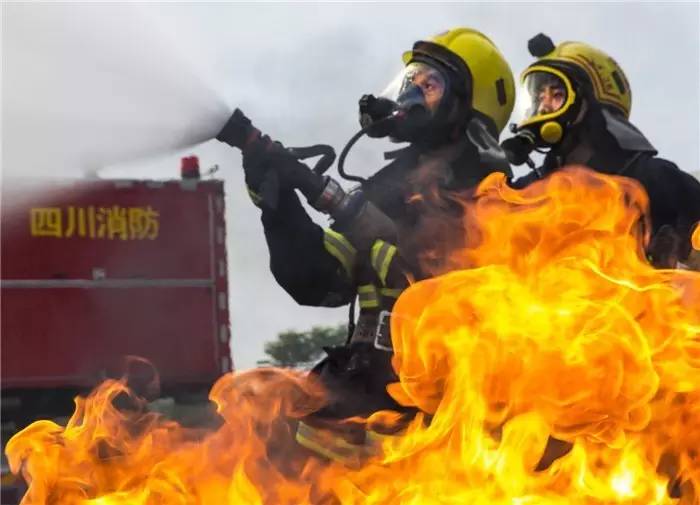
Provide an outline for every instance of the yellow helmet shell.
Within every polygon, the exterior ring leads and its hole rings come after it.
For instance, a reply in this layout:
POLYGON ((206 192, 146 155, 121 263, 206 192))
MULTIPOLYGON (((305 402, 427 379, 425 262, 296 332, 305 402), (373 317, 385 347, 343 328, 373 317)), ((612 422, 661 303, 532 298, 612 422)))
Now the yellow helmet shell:
MULTIPOLYGON (((482 33, 472 29, 460 27, 445 31, 426 40, 443 47, 456 55, 465 63, 471 74, 472 103, 471 107, 482 114, 492 119, 499 133, 503 130, 512 112, 515 99, 515 87, 513 75, 509 65, 501 53, 491 40, 482 33)), ((403 60, 406 65, 413 59, 413 51, 403 53, 403 60)))
POLYGON ((611 106, 619 110, 625 117, 629 118, 631 107, 631 90, 625 74, 622 69, 614 59, 605 53, 589 45, 578 42, 563 42, 555 47, 555 49, 538 60, 534 65, 543 66, 551 65, 561 69, 574 67, 587 76, 595 99, 602 104, 611 106))

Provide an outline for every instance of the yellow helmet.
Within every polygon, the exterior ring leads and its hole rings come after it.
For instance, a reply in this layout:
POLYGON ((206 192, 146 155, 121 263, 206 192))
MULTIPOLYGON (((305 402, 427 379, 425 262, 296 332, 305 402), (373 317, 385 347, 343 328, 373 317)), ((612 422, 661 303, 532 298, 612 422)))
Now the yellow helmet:
POLYGON ((554 47, 550 39, 550 44, 540 42, 540 48, 536 40, 531 46, 539 60, 532 65, 545 66, 557 68, 567 73, 573 73, 570 77, 574 79, 585 80, 584 85, 588 86, 595 100, 601 104, 613 107, 628 119, 631 111, 631 89, 625 73, 616 61, 606 53, 585 43, 577 42, 564 42, 554 47))
POLYGON ((521 82, 525 103, 523 110, 519 110, 518 128, 528 127, 546 144, 553 144, 561 140, 565 128, 578 120, 582 95, 594 102, 618 113, 627 120, 631 109, 631 90, 624 72, 614 59, 605 53, 587 44, 579 42, 564 42, 555 46, 547 36, 540 34, 530 40, 528 45, 532 55, 538 57, 537 61, 530 65, 521 75, 521 82))
POLYGON ((403 60, 406 65, 416 58, 427 57, 437 61, 456 72, 463 80, 464 89, 470 108, 491 121, 498 135, 505 127, 513 109, 515 98, 515 87, 512 71, 502 54, 489 38, 476 30, 459 27, 440 33, 426 40, 416 42, 412 50, 404 53, 403 60))

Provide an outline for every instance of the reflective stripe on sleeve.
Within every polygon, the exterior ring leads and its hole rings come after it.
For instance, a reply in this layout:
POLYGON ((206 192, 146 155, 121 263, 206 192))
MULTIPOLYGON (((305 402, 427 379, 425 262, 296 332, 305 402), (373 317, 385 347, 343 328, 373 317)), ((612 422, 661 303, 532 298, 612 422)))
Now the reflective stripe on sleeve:
POLYGON ((250 197, 254 204, 254 205, 259 206, 262 200, 261 196, 249 188, 247 186, 247 191, 250 197))
POLYGON ((356 254, 356 250, 346 238, 341 234, 331 229, 327 228, 324 231, 324 246, 326 250, 340 262, 349 277, 352 277, 352 272, 356 254))
POLYGON ((336 461, 349 467, 354 468, 358 467, 361 457, 364 456, 363 450, 363 446, 350 444, 339 435, 335 435, 327 430, 318 429, 308 425, 300 421, 297 430, 295 438, 299 444, 331 460, 336 461))
POLYGON ((373 245, 371 251, 371 264, 381 280, 382 284, 386 285, 386 280, 391 262, 397 251, 396 247, 382 240, 377 240, 373 245))
POLYGON ((398 298, 400 295, 404 290, 399 288, 393 289, 395 288, 380 288, 379 292, 381 296, 389 297, 394 298, 398 298))
POLYGON ((376 289, 374 285, 369 284, 367 285, 362 285, 358 287, 357 292, 358 292, 359 304, 361 308, 379 308, 379 300, 376 289))

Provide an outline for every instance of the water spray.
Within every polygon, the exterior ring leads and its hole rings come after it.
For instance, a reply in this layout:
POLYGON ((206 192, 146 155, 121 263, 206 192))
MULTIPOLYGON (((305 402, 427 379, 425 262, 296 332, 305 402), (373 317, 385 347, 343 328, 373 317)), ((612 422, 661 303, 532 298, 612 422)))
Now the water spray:
POLYGON ((186 58, 154 21, 148 10, 133 4, 8 4, 3 11, 12 22, 6 24, 3 36, 3 144, 2 163, 4 176, 78 176, 115 164, 172 153, 213 139, 232 111, 224 99, 222 86, 217 86, 210 76, 186 58))

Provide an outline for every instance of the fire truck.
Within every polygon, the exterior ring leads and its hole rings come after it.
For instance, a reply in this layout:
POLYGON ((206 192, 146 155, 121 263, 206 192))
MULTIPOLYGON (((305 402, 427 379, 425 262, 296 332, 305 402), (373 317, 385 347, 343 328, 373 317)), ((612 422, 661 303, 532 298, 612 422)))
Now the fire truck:
POLYGON ((150 364, 159 381, 159 394, 181 401, 207 397, 205 393, 219 376, 232 370, 229 326, 224 192, 223 181, 192 178, 190 163, 183 162, 183 179, 165 181, 90 179, 58 180, 3 179, 1 210, 1 271, 2 419, 3 445, 13 433, 35 419, 64 417, 72 412, 74 395, 85 393, 106 378, 121 376, 129 359, 150 364))

